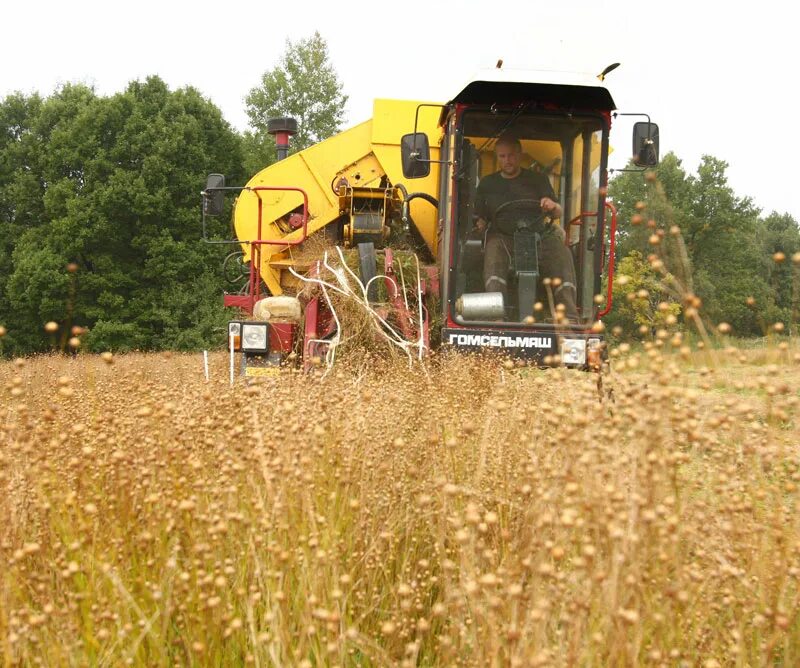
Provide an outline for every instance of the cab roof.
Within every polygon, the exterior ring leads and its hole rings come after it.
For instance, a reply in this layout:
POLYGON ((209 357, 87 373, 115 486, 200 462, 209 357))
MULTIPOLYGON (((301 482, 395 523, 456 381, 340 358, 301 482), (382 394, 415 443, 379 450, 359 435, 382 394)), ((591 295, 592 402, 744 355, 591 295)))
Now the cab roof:
POLYGON ((514 104, 525 101, 541 101, 567 108, 603 110, 610 111, 616 108, 614 101, 606 88, 598 84, 598 78, 585 73, 493 69, 479 72, 475 79, 466 85, 449 103, 500 105, 514 104))

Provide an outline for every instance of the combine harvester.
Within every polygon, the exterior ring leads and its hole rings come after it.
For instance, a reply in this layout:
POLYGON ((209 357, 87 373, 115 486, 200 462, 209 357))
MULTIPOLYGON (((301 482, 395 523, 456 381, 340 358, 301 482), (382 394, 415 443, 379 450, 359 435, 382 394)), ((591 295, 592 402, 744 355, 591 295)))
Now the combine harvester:
MULTIPOLYGON (((238 294, 225 294, 224 305, 240 308, 247 316, 228 325, 231 352, 242 352, 247 375, 258 375, 294 359, 333 362, 341 326, 330 294, 347 292, 350 278, 360 279, 351 296, 364 304, 380 333, 411 353, 422 357, 433 343, 462 350, 499 350, 543 364, 561 364, 578 368, 598 368, 604 356, 603 329, 595 325, 611 308, 617 211, 606 199, 610 128, 615 105, 606 87, 597 84, 613 66, 598 77, 542 78, 530 82, 500 68, 471 83, 446 104, 376 99, 372 119, 288 157, 289 140, 297 127, 294 119, 272 119, 268 129, 276 138, 279 161, 256 174, 243 188, 225 187, 224 175, 210 174, 203 195, 203 219, 223 212, 225 194, 235 190, 234 227, 242 252, 231 259, 243 266, 246 283, 238 294), (477 229, 476 197, 481 179, 499 170, 494 149, 499 136, 511 134, 521 142, 523 166, 547 176, 562 212, 561 220, 546 219, 537 199, 514 200, 519 221, 514 232, 505 292, 486 292, 483 273, 486 233, 477 229), (554 284, 540 275, 538 255, 543 225, 555 225, 575 264, 577 318, 568 319, 554 307, 554 284), (394 250, 386 244, 401 229, 419 252, 394 250), (342 248, 358 249, 358 275, 347 264, 342 248), (378 281, 385 287, 378 305, 378 281)), ((633 126, 633 157, 639 167, 654 166, 658 160, 658 128, 648 119, 633 126)))

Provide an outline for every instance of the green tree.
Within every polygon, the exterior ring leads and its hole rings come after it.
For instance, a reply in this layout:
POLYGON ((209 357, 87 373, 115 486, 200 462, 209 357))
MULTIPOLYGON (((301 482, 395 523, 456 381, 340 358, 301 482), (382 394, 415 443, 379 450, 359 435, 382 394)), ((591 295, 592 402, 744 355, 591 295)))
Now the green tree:
POLYGON ((259 85, 250 90, 245 99, 247 112, 253 131, 245 133, 245 143, 247 154, 247 168, 251 174, 274 162, 276 157, 274 140, 267 133, 267 121, 274 117, 292 117, 298 120, 298 131, 292 140, 292 151, 298 151, 331 136, 340 130, 344 117, 344 108, 348 98, 342 91, 342 85, 334 68, 330 62, 327 44, 318 31, 312 37, 293 42, 287 39, 286 49, 277 66, 263 74, 259 85))
POLYGON ((682 229, 689 224, 690 215, 686 204, 691 201, 692 177, 688 177, 679 159, 672 153, 668 153, 648 179, 641 171, 625 172, 611 182, 609 192, 618 209, 619 217, 618 248, 617 255, 620 260, 636 249, 645 257, 654 251, 649 239, 654 233, 663 235, 658 251, 668 270, 679 286, 678 293, 694 291, 693 269, 692 261, 682 241, 668 232, 676 227, 682 229))
POLYGON ((617 278, 614 283, 612 293, 614 307, 605 322, 612 330, 619 326, 623 331, 624 335, 631 336, 644 327, 648 335, 652 329, 664 327, 669 324, 670 316, 677 318, 681 311, 680 304, 676 302, 669 288, 669 276, 665 281, 663 276, 656 272, 638 250, 633 250, 617 264, 617 278))
POLYGON ((788 319, 794 306, 800 299, 799 288, 795 275, 799 270, 793 266, 791 258, 800 251, 800 227, 793 217, 788 213, 780 214, 773 212, 759 223, 758 235, 762 240, 764 254, 768 259, 769 284, 775 293, 776 304, 782 312, 782 319, 788 319), (784 257, 783 261, 775 262, 775 255, 781 252, 784 257))
MULTIPOLYGON (((213 328, 225 325, 218 268, 225 250, 199 242, 199 192, 208 171, 223 171, 235 179, 243 177, 240 139, 224 121, 219 110, 190 87, 171 92, 157 76, 131 83, 126 91, 104 99, 85 86, 65 86, 43 102, 30 99, 22 138, 0 150, 0 164, 9 159, 27 179, 9 193, 3 210, 13 233, 13 252, 0 258, 10 268, 0 308, 0 319, 10 330, 7 351, 24 352, 48 345, 40 330, 47 320, 90 327, 88 342, 92 348, 185 348, 214 343, 213 328), (73 262, 76 272, 67 274, 66 265, 73 262)), ((3 109, 12 110, 20 106, 19 96, 4 102, 3 109)), ((222 236, 224 224, 215 220, 211 232, 222 236)))
POLYGON ((770 263, 761 239, 759 213, 750 198, 737 196, 727 182, 727 163, 708 155, 703 156, 696 176, 687 175, 674 155, 669 153, 648 179, 637 173, 625 172, 610 183, 610 192, 620 211, 620 258, 638 249, 644 256, 655 255, 683 288, 678 292, 695 294, 703 300, 703 313, 713 322, 728 321, 739 335, 761 334, 765 323, 781 316, 776 304, 776 291, 769 285, 770 263), (652 244, 653 235, 660 236, 660 241, 652 244))
POLYGON ((27 230, 32 230, 42 225, 45 220, 42 190, 39 174, 39 160, 42 153, 39 146, 39 139, 33 131, 33 124, 40 111, 42 100, 38 95, 27 96, 17 93, 7 97, 0 102, 0 325, 6 326, 9 330, 2 349, 6 351, 15 349, 21 337, 6 296, 6 287, 14 266, 12 259, 13 250, 21 235, 27 230))
POLYGON ((727 321, 739 335, 763 334, 763 321, 776 319, 775 296, 768 283, 768 262, 758 238, 759 211, 748 197, 738 197, 727 183, 727 163, 711 156, 703 156, 696 179, 692 183, 693 194, 689 214, 690 223, 684 231, 687 247, 695 267, 702 273, 697 285, 697 294, 703 299, 706 315, 714 322, 727 321), (754 299, 759 308, 755 309, 748 305, 748 299, 754 299))

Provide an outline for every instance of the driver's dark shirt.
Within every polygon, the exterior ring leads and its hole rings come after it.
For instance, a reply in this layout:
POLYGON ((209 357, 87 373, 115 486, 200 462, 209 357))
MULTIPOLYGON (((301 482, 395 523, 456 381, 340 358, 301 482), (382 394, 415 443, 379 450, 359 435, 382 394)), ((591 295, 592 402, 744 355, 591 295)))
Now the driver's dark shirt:
POLYGON ((523 168, 518 176, 513 178, 506 178, 499 172, 488 175, 480 181, 477 190, 475 211, 483 220, 493 223, 493 229, 506 234, 513 234, 519 220, 531 216, 532 211, 536 210, 536 220, 541 221, 541 214, 539 208, 532 209, 530 204, 524 203, 504 208, 495 219, 494 213, 500 205, 513 200, 535 200, 537 204, 542 197, 549 197, 556 202, 556 196, 546 175, 523 168))

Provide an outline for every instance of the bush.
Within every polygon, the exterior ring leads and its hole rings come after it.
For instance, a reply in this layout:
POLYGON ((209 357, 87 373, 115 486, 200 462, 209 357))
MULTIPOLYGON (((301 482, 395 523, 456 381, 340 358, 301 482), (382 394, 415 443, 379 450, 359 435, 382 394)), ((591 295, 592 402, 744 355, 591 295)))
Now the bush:
POLYGON ((677 319, 681 311, 681 305, 673 300, 658 274, 643 257, 640 252, 633 250, 618 264, 617 275, 612 291, 614 307, 606 319, 606 325, 613 330, 620 327, 623 336, 629 336, 643 328, 648 332, 668 325, 673 318, 677 319))

